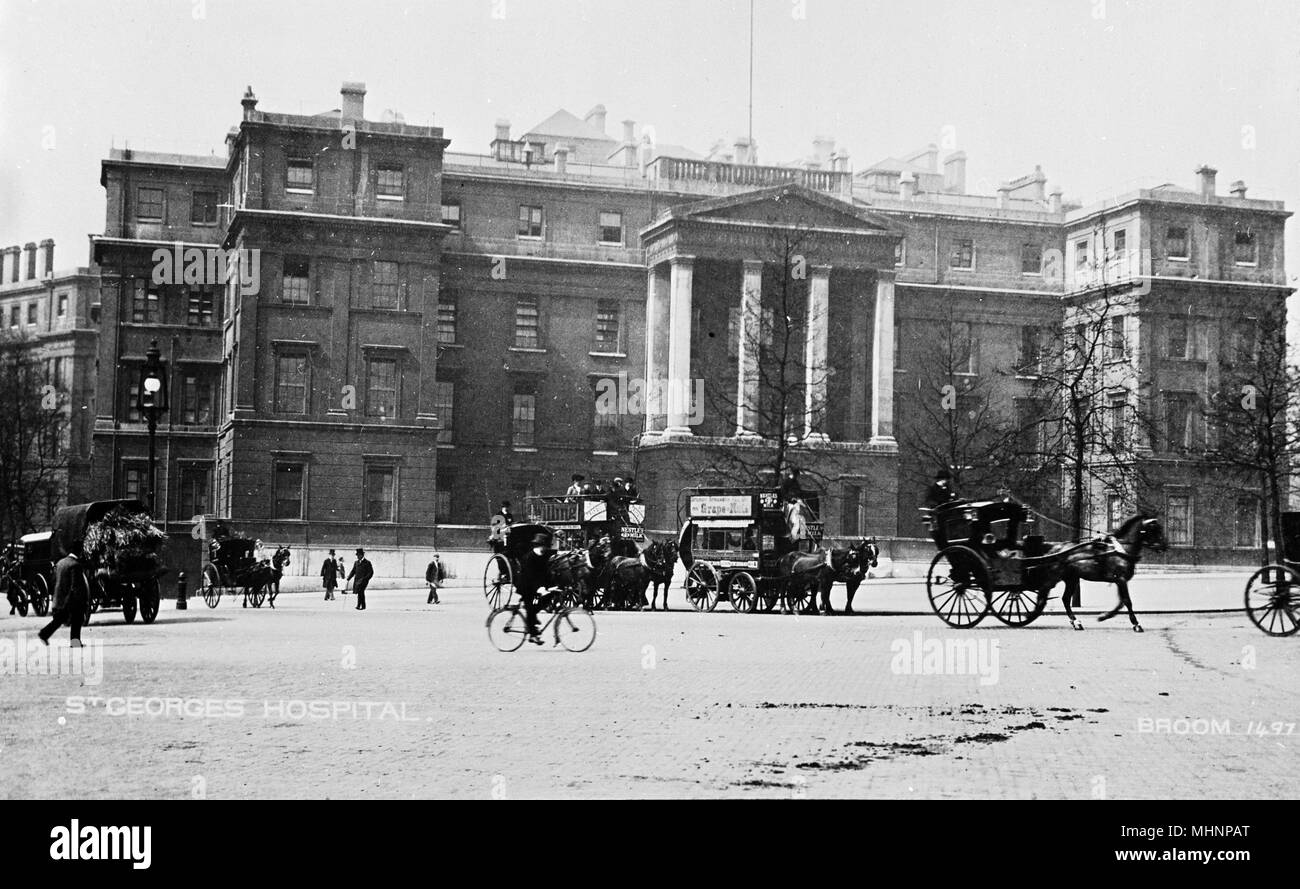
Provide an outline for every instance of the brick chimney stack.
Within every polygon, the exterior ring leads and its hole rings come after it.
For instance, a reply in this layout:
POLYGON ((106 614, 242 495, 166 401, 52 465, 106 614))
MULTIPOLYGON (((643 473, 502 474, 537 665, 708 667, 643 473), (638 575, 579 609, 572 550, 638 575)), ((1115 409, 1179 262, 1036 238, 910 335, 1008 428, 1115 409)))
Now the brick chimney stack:
POLYGON ((359 82, 343 82, 341 89, 341 116, 343 120, 359 121, 364 120, 364 100, 366 93, 365 83, 359 82))
POLYGON ((588 112, 584 118, 586 122, 590 123, 603 134, 605 133, 606 121, 606 107, 602 104, 597 104, 588 112))
POLYGON ((1049 205, 1050 211, 1054 214, 1059 214, 1062 210, 1062 205, 1063 191, 1059 188, 1055 188, 1050 194, 1050 201, 1049 205))
POLYGON ((556 173, 562 175, 566 173, 567 169, 567 162, 569 151, 569 147, 564 144, 557 144, 553 150, 554 168, 556 173))
POLYGON ((966 186, 966 164, 967 156, 964 151, 956 151, 948 156, 944 161, 944 190, 949 193, 958 194, 964 194, 966 186))
POLYGON ((25 258, 25 263, 27 270, 25 280, 33 280, 36 276, 36 256, 37 246, 35 242, 29 242, 24 246, 25 258))
POLYGON ((20 277, 21 248, 16 245, 6 248, 5 254, 10 257, 9 263, 10 273, 10 283, 19 283, 20 277))
POLYGON ((43 265, 43 277, 49 277, 53 275, 54 265, 54 243, 53 239, 46 238, 40 242, 40 247, 42 251, 44 260, 43 265))
POLYGON ((1240 199, 1245 199, 1247 195, 1247 187, 1243 180, 1235 180, 1230 187, 1231 194, 1240 199))
POLYGON ((1207 165, 1203 165, 1195 171, 1199 178, 1201 195, 1203 199, 1207 201, 1215 196, 1216 189, 1215 184, 1215 178, 1217 174, 1217 170, 1207 165))
POLYGON ((241 100, 241 104, 243 108, 243 120, 249 120, 255 112, 258 100, 253 91, 251 85, 248 85, 245 93, 241 100))
POLYGON ((916 193, 916 180, 914 174, 906 172, 900 176, 899 189, 900 198, 905 201, 909 201, 913 199, 916 193))
POLYGON ((510 141, 510 133, 511 125, 509 120, 503 119, 498 119, 495 123, 495 140, 505 142, 510 141))

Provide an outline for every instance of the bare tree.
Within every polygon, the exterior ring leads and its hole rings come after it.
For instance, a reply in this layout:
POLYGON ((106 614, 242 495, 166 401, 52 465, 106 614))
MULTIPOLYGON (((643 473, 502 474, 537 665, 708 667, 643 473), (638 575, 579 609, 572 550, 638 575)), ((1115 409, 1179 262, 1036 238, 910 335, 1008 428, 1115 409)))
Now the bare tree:
POLYGON ((0 532, 8 539, 49 526, 55 511, 65 494, 67 470, 67 396, 58 389, 59 380, 52 379, 30 340, 0 333, 0 400, 5 418, 0 425, 0 532))
POLYGON ((1300 429, 1291 410, 1300 394, 1300 369, 1294 364, 1285 339, 1285 309, 1272 310, 1256 322, 1243 319, 1235 323, 1234 335, 1221 351, 1222 368, 1219 391, 1210 394, 1203 413, 1211 441, 1206 456, 1231 470, 1244 490, 1258 491, 1264 527, 1260 554, 1264 563, 1282 560, 1282 511, 1286 494, 1283 481, 1300 446, 1300 429), (1278 550, 1270 559, 1268 542, 1273 540, 1278 550))

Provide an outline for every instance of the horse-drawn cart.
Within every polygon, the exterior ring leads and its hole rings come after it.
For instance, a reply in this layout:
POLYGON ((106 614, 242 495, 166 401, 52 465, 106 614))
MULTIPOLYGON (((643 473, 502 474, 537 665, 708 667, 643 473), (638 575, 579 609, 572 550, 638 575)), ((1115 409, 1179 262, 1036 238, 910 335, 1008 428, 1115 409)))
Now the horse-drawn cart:
POLYGON ((801 584, 791 585, 779 566, 784 555, 798 551, 805 539, 814 543, 821 541, 823 526, 816 519, 802 523, 802 537, 791 535, 785 509, 775 488, 687 488, 678 496, 686 498, 686 516, 678 536, 678 554, 686 571, 685 587, 688 600, 697 611, 712 611, 719 601, 727 600, 737 612, 772 611, 784 597, 789 607, 801 609, 811 602, 815 591, 801 584))
POLYGON ((166 535, 153 524, 149 511, 137 500, 115 500, 79 504, 57 509, 54 518, 50 552, 51 561, 56 562, 72 551, 82 556, 81 570, 73 577, 86 608, 84 622, 89 623, 92 613, 112 609, 120 609, 126 622, 133 623, 138 612, 144 624, 152 623, 157 616, 160 602, 160 578, 168 571, 161 563, 159 551, 166 535))
POLYGON ((1262 631, 1272 636, 1290 636, 1300 630, 1300 543, 1300 512, 1282 513, 1282 562, 1263 567, 1252 575, 1245 588, 1245 608, 1252 622, 1262 631))
POLYGON ((7 546, 2 557, 3 566, 0 570, 0 586, 13 606, 21 616, 26 616, 29 609, 37 616, 46 616, 49 610, 53 588, 53 563, 51 559, 51 531, 23 534, 18 543, 7 546))
POLYGON ((214 517, 203 516, 198 518, 196 535, 204 544, 205 556, 200 579, 200 595, 211 609, 219 604, 223 593, 232 596, 242 592, 245 606, 260 607, 274 578, 274 570, 268 562, 258 560, 255 553, 256 543, 253 539, 229 534, 224 522, 214 517))

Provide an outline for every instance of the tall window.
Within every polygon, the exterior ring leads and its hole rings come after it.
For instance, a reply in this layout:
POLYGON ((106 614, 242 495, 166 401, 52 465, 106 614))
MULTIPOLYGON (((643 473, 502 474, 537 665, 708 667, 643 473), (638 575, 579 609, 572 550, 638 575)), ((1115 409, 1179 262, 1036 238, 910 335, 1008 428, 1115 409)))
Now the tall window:
POLYGON ((951 245, 950 256, 950 268, 957 269, 974 269, 974 244, 972 239, 954 239, 951 245))
POLYGON ((189 288, 187 295, 187 325, 192 326, 199 326, 203 327, 212 326, 215 322, 215 312, 216 294, 212 288, 189 288))
POLYGON ((375 522, 395 522, 395 488, 396 468, 391 466, 378 466, 372 465, 366 467, 364 500, 365 506, 365 520, 375 522))
POLYGON ((462 210, 462 206, 460 200, 443 200, 441 207, 441 221, 445 224, 449 225, 457 229, 461 228, 462 210))
POLYGON ((122 479, 122 498, 127 499, 135 499, 144 501, 147 493, 147 464, 130 462, 123 464, 122 479))
POLYGON ((1168 358, 1185 359, 1191 357, 1190 347, 1189 324, 1185 317, 1175 317, 1169 320, 1167 331, 1168 339, 1168 358))
POLYGON ((1077 269, 1084 269, 1088 266, 1089 258, 1089 241, 1086 239, 1075 242, 1075 257, 1077 269))
POLYGON ((435 382, 434 401, 434 409, 442 428, 437 432, 437 442, 441 444, 449 444, 454 442, 455 396, 455 386, 453 381, 439 381, 435 382))
POLYGON ((155 289, 146 289, 146 282, 142 280, 136 280, 132 296, 131 319, 132 323, 157 323, 161 320, 160 315, 160 295, 155 289))
POLYGON ((300 354, 276 356, 275 405, 275 413, 306 414, 308 401, 308 356, 300 354))
POLYGON ((297 256, 286 256, 284 262, 284 268, 281 298, 283 302, 306 305, 310 303, 310 263, 308 258, 297 256))
POLYGON ((215 225, 218 220, 218 192, 209 190, 197 190, 192 192, 191 209, 191 224, 196 225, 215 225))
POLYGON ((163 189, 152 187, 140 187, 137 192, 137 220, 142 221, 162 222, 164 217, 165 201, 163 189))
POLYGON ((204 466, 184 466, 180 472, 180 486, 177 519, 184 521, 194 516, 210 513, 211 468, 204 466))
POLYGON ((1033 325, 1021 326, 1019 347, 1017 357, 1016 369, 1022 374, 1034 375, 1041 370, 1042 348, 1044 340, 1044 332, 1041 327, 1033 325))
POLYGON ((1186 493, 1168 493, 1166 503, 1166 516, 1167 520, 1166 531, 1168 542, 1172 545, 1191 545, 1193 541, 1193 532, 1194 510, 1192 496, 1186 493))
POLYGON ((535 297, 521 297, 516 301, 515 322, 515 346, 519 348, 540 348, 540 317, 538 301, 535 297))
POLYGON ((452 476, 440 465, 437 472, 434 499, 435 521, 446 522, 452 513, 452 476))
POLYGON ((458 303, 457 294, 453 291, 442 290, 439 294, 437 321, 437 342, 453 344, 457 342, 457 315, 458 303))
POLYGON ((1228 347, 1221 353, 1224 364, 1248 364, 1257 360, 1259 337, 1258 319, 1246 318, 1231 322, 1227 337, 1228 347))
POLYGON ((535 443, 536 397, 534 391, 517 389, 513 395, 512 408, 512 446, 517 447, 532 447, 535 443))
POLYGON ((11 328, 16 328, 20 326, 20 315, 21 309, 19 305, 12 305, 10 308, 10 315, 9 320, 11 328))
POLYGON ((617 410, 601 410, 602 404, 593 388, 592 449, 600 451, 613 451, 619 449, 621 434, 621 426, 617 410))
POLYGON ((1107 321, 1107 341, 1108 361, 1121 361, 1125 359, 1126 355, 1125 320, 1124 316, 1111 316, 1107 321))
POLYGON ((212 425, 214 421, 214 405, 215 383, 212 378, 196 373, 186 373, 182 380, 182 422, 186 424, 199 425, 212 425))
POLYGON ((383 261, 375 261, 373 265, 372 282, 372 304, 373 308, 400 309, 398 266, 397 262, 383 261))
POLYGON ((368 363, 366 416, 385 417, 396 417, 398 412, 398 395, 399 385, 397 360, 388 358, 371 358, 368 363))
POLYGON ((69 294, 65 292, 57 294, 57 306, 56 313, 58 318, 63 318, 67 316, 69 304, 69 294))
POLYGON ((1257 246, 1255 237, 1253 232, 1244 230, 1235 232, 1234 243, 1234 258, 1235 264, 1252 266, 1257 264, 1257 246))
POLYGON ((594 351, 608 353, 616 353, 620 351, 620 303, 615 300, 599 300, 597 304, 594 351))
POLYGON ((1124 510, 1124 501, 1121 495, 1112 493, 1107 495, 1107 528, 1112 531, 1117 529, 1121 526, 1125 519, 1124 510))
POLYGON ((312 193, 314 186, 314 169, 312 160, 301 158, 290 158, 287 163, 286 172, 286 190, 291 192, 306 193, 312 193))
POLYGON ((1258 547, 1260 543, 1260 533, 1261 519, 1259 503, 1259 499, 1253 496, 1239 496, 1236 501, 1235 510, 1235 532, 1234 537, 1235 545, 1241 547, 1258 547))
POLYGON ((977 374, 977 342, 974 336, 971 323, 966 322, 953 322, 950 329, 951 356, 953 372, 960 374, 977 374))
POLYGON ((1189 247, 1188 230, 1184 227, 1168 227, 1166 231, 1165 246, 1166 257, 1173 259, 1187 259, 1189 255, 1189 247))
POLYGON ((404 167, 399 164, 378 164, 376 170, 376 194, 381 197, 392 199, 399 199, 404 197, 404 167))
POLYGON ((543 207, 534 205, 520 205, 517 232, 519 237, 534 238, 541 238, 543 231, 543 207))
POLYGON ((38 306, 35 302, 27 304, 26 322, 27 326, 32 327, 36 326, 38 322, 38 306))
POLYGON ((618 212, 603 211, 599 213, 598 228, 598 237, 600 244, 623 245, 623 231, 622 214, 618 212))
POLYGON ((1128 437, 1128 408, 1127 399, 1122 396, 1115 396, 1109 399, 1108 408, 1108 425, 1111 438, 1111 446, 1114 451, 1121 451, 1127 447, 1128 437))
POLYGON ((1031 275, 1040 275, 1042 271, 1042 265, 1043 249, 1041 244, 1023 244, 1021 252, 1022 274, 1031 275))
POLYGON ((901 267, 905 265, 905 239, 900 238, 894 245, 894 266, 901 267))
POLYGON ((305 518, 304 511, 305 466, 301 463, 280 462, 275 464, 273 481, 274 493, 273 518, 301 520, 305 518))
POLYGON ((1164 394, 1165 410, 1165 436, 1166 448, 1171 451, 1195 449, 1199 443, 1199 425, 1197 421, 1196 398, 1192 393, 1180 392, 1169 392, 1164 394))
POLYGON ((1127 241, 1125 228, 1114 231, 1112 238, 1113 248, 1113 254, 1116 258, 1125 256, 1126 251, 1126 245, 1127 241))

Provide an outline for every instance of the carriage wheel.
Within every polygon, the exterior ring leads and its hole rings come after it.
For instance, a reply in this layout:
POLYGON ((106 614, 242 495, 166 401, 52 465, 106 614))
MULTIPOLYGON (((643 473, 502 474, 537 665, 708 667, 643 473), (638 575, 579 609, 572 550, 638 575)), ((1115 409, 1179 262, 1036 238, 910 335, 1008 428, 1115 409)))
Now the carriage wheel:
POLYGON ((44 575, 37 575, 27 591, 31 606, 36 616, 43 617, 49 613, 51 599, 49 583, 44 575))
POLYGON ((793 614, 800 614, 811 606, 814 596, 813 588, 802 583, 792 585, 787 583, 784 594, 786 605, 793 614))
POLYGON ((512 602, 514 593, 513 574, 509 560, 503 554, 496 554, 489 559, 484 574, 484 594, 490 608, 494 610, 508 606, 512 602))
POLYGON ((596 635, 596 625, 592 614, 580 609, 564 611, 556 616, 553 621, 555 642, 571 652, 583 652, 592 646, 596 635))
POLYGON ((259 583, 245 587, 245 592, 252 607, 256 608, 260 608, 264 601, 266 596, 266 588, 264 584, 259 583))
POLYGON ((486 625, 490 641, 500 652, 511 652, 517 650, 527 638, 526 618, 522 610, 516 607, 493 608, 486 621, 486 625))
POLYGON ((951 546, 940 551, 931 563, 927 576, 927 591, 932 608, 937 616, 950 626, 957 628, 968 628, 976 626, 990 610, 989 584, 985 567, 979 554, 965 546, 951 546))
POLYGON ((159 580, 155 578, 145 582, 139 594, 139 609, 142 621, 146 624, 152 624, 156 618, 159 612, 161 594, 159 580))
POLYGON ((1245 608, 1252 622, 1265 633, 1272 636, 1287 636, 1295 634, 1300 627, 1300 575, 1288 567, 1279 565, 1270 565, 1259 570, 1249 579, 1245 592, 1245 608))
POLYGON ((713 611, 718 601, 719 593, 719 579, 717 571, 707 562, 697 562, 689 569, 685 581, 685 589, 688 600, 694 609, 702 612, 713 611))
POLYGON ((990 607, 993 614, 1006 625, 1013 627, 1023 627, 1031 623, 1041 615, 1047 602, 1047 591, 1027 590, 1000 590, 993 594, 990 607))
POLYGON ((82 621, 83 625, 89 625, 94 612, 98 610, 99 604, 98 600, 100 593, 98 582, 94 581, 86 570, 82 570, 75 573, 72 583, 78 587, 77 593, 83 603, 84 612, 82 621))
POLYGON ((744 571, 731 575, 728 585, 728 596, 734 610, 741 613, 752 613, 758 605, 758 591, 757 584, 752 575, 744 571))
MULTIPOLYGON (((137 600, 134 591, 125 591, 122 597, 122 611, 125 622, 129 624, 134 623, 137 612, 137 600)), ((140 610, 143 611, 143 603, 141 603, 140 610)))
POLYGON ((760 580, 760 590, 759 597, 756 603, 756 608, 760 608, 765 613, 773 613, 781 601, 780 588, 776 582, 770 579, 760 580))
POLYGON ((200 582, 200 589, 202 597, 209 608, 215 608, 219 604, 222 594, 222 588, 219 573, 215 565, 209 564, 204 566, 200 582))
POLYGON ((20 581, 11 581, 8 593, 9 599, 12 605, 17 611, 20 617, 24 617, 28 616, 29 598, 25 585, 20 581))

